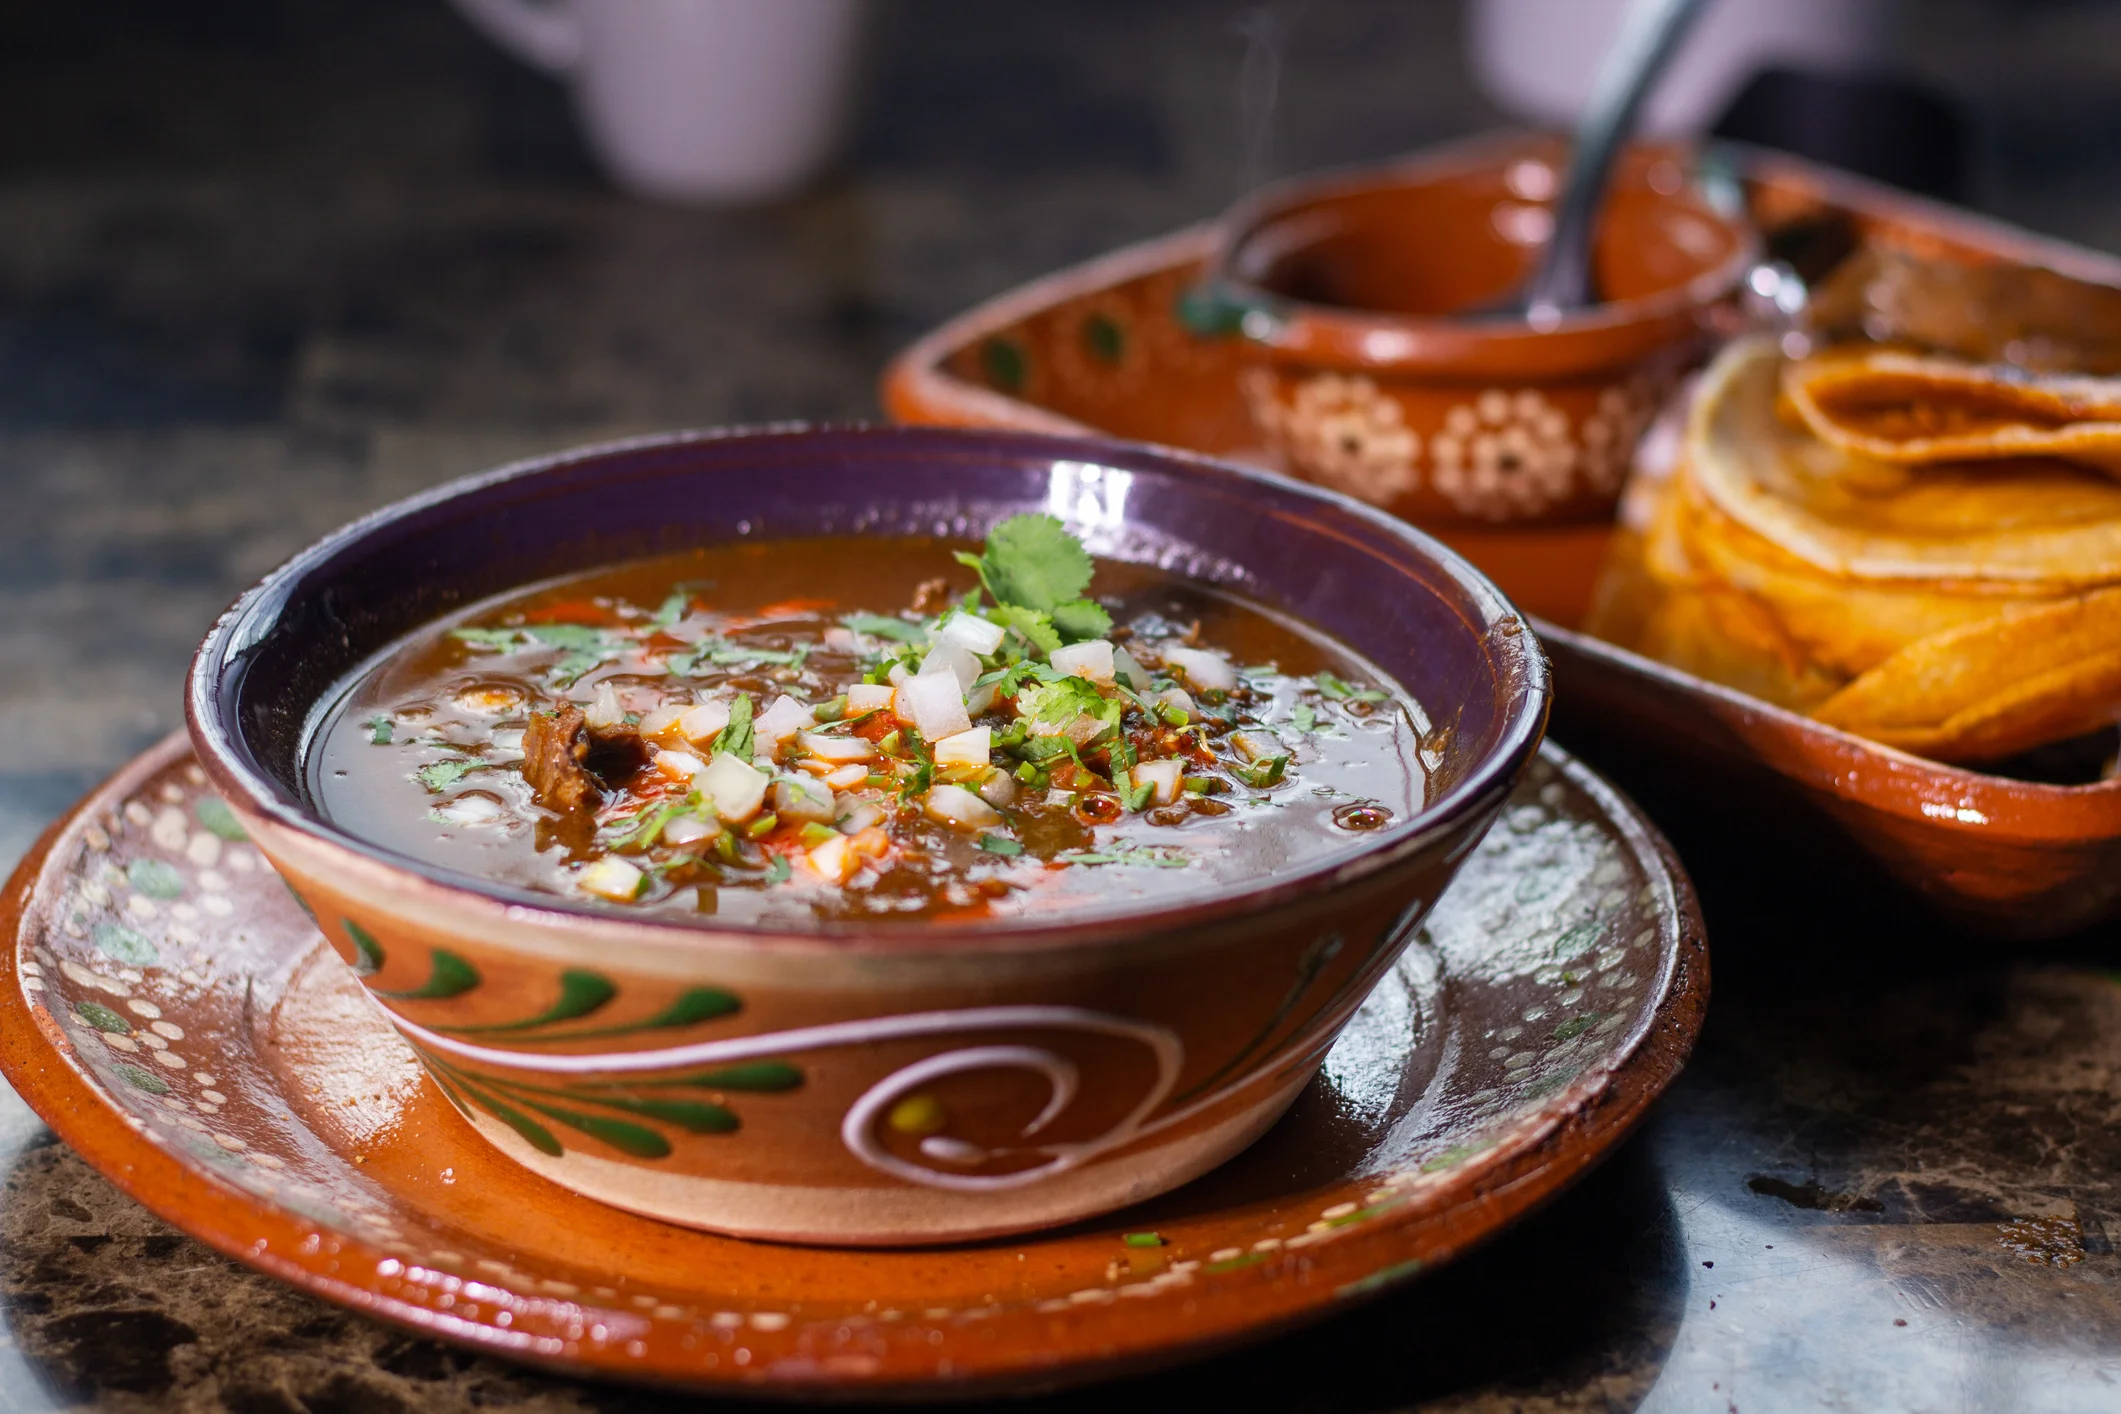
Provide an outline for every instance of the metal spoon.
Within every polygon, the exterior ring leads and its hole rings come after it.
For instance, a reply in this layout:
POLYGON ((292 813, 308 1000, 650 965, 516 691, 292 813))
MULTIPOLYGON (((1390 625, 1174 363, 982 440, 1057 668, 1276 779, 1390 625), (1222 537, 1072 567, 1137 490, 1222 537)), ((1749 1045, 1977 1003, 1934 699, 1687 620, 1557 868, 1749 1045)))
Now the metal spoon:
POLYGON ((1584 113, 1579 122, 1562 192, 1556 205, 1552 234, 1531 279, 1510 298, 1480 311, 1484 316, 1522 318, 1538 330, 1556 328, 1566 312, 1599 302, 1591 265, 1592 237, 1613 162, 1632 131, 1639 108, 1688 29, 1709 0, 1633 0, 1602 62, 1584 113))

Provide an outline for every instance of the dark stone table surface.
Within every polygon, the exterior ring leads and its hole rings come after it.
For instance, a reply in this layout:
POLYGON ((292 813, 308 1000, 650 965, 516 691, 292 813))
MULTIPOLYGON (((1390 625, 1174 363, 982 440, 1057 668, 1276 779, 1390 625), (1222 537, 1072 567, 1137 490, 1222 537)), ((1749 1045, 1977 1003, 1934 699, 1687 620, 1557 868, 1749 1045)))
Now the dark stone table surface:
MULTIPOLYGON (((1266 4, 908 0, 882 7, 860 133, 846 169, 808 196, 765 210, 721 214, 650 208, 602 189, 553 86, 487 51, 435 0, 84 0, 0 11, 0 856, 11 860, 70 799, 178 721, 178 683, 192 644, 219 608, 257 574, 316 535, 385 500, 523 453, 670 425, 874 415, 873 378, 888 353, 935 320, 1034 273, 1211 213, 1263 174, 1402 150, 1495 121, 1463 76, 1455 6, 1351 0, 1266 4), (1271 124, 1260 120, 1265 69, 1243 90, 1244 33, 1287 31, 1271 124)), ((1738 806, 1664 812, 1704 889, 1717 970, 1711 1020, 1693 1064, 1640 1133, 1578 1189, 1486 1250, 1365 1312, 1204 1365, 1051 1401, 1102 1409, 1904 1411, 2121 1410, 2121 995, 2112 934, 2030 952, 1951 942, 1885 899, 1781 870, 1738 806)), ((237 1414, 648 1411, 692 1402, 551 1378, 405 1336, 282 1288, 171 1231, 113 1190, 0 1089, 0 1411, 233 1411, 237 1414)), ((1907 33, 1907 64, 1952 90, 1974 121, 1976 202, 2036 228, 2121 248, 2121 16, 2111 4, 1940 0, 1907 33)))

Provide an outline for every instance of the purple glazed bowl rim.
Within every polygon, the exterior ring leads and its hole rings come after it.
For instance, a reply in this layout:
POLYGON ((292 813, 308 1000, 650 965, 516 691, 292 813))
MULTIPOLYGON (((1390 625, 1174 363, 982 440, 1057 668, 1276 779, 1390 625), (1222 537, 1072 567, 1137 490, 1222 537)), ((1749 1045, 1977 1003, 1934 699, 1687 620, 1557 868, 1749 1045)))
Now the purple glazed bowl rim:
MULTIPOLYGON (((840 424, 774 423, 670 432, 575 447, 467 475, 378 508, 296 553, 237 599, 204 635, 186 678, 185 717, 194 748, 215 788, 254 815, 365 865, 397 873, 413 894, 434 894, 547 923, 625 927, 632 935, 681 947, 705 934, 770 944, 869 944, 875 951, 953 951, 1000 945, 1010 949, 1110 942, 1176 926, 1200 926, 1302 901, 1419 857, 1503 796, 1539 750, 1551 701, 1549 665, 1525 618, 1477 568, 1412 526, 1354 499, 1282 476, 1171 448, 1105 438, 969 429, 840 424), (1365 841, 1305 866, 1221 895, 1194 894, 1143 906, 960 922, 913 920, 820 921, 800 927, 713 919, 685 921, 509 886, 427 863, 335 827, 263 765, 237 718, 251 662, 305 588, 342 558, 457 503, 524 491, 573 471, 623 466, 627 458, 754 445, 789 438, 843 459, 865 447, 929 447, 983 452, 994 463, 1032 461, 1163 475, 1208 486, 1234 483, 1261 496, 1323 511, 1401 551, 1410 581, 1462 619, 1487 656, 1497 725, 1487 751, 1422 810, 1365 841), (1464 603, 1456 606, 1411 573, 1417 563, 1438 571, 1464 603)), ((315 710, 332 699, 322 694, 301 704, 305 740, 315 710)), ((869 499, 888 505, 890 483, 879 483, 869 499)))
MULTIPOLYGON (((1239 330, 1249 342, 1278 354, 1297 356, 1321 352, 1320 338, 1364 349, 1381 336, 1391 351, 1363 355, 1359 363, 1445 373, 1473 347, 1503 357, 1697 315, 1739 289, 1762 258, 1758 233, 1744 216, 1715 210, 1712 199, 1699 201, 1717 223, 1737 237, 1727 258, 1687 280, 1628 300, 1606 301, 1563 313, 1556 324, 1538 329, 1523 321, 1371 310, 1306 300, 1270 290, 1242 272, 1247 246, 1273 225, 1312 207, 1352 193, 1423 186, 1518 158, 1548 154, 1563 141, 1541 133, 1502 129, 1408 156, 1332 167, 1277 179, 1236 201, 1216 223, 1217 237, 1204 274, 1203 295, 1243 319, 1239 330), (1318 332, 1298 339, 1301 329, 1318 332)), ((1686 186, 1667 201, 1699 187, 1705 176, 1722 170, 1711 148, 1689 152, 1686 186)))

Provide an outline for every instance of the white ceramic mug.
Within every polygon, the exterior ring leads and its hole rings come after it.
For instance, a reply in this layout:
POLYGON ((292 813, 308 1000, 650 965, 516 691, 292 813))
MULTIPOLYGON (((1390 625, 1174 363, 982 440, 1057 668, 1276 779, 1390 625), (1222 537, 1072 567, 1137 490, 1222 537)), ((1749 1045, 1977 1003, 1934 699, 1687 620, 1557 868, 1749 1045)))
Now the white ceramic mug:
POLYGON ((566 77, 591 147, 619 185, 641 195, 681 201, 732 202, 770 198, 802 184, 829 160, 842 129, 853 79, 864 0, 452 0, 465 17, 518 58, 566 77))
MULTIPOLYGON (((1715 0, 1698 19, 1646 102, 1641 126, 1656 135, 1685 136, 1699 133, 1715 120, 1756 66, 1778 62, 1834 72, 1862 71, 1891 57, 1901 0, 1715 0)), ((1485 94, 1511 114, 1552 129, 1572 127, 1587 99, 1603 54, 1630 0, 1472 0, 1467 31, 1471 67, 1485 94)))

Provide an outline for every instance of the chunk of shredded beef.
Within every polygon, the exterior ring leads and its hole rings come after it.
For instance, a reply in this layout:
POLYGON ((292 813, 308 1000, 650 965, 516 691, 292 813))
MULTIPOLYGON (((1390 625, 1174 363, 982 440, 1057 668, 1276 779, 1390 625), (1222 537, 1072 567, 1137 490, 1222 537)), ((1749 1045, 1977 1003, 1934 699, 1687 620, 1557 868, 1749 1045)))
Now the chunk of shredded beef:
POLYGON ((602 797, 598 786, 585 764, 591 747, 583 712, 578 706, 566 704, 555 714, 532 712, 524 732, 522 773, 532 787, 538 804, 565 815, 593 807, 602 797))
POLYGON ((522 770, 540 804, 563 815, 593 810, 600 801, 603 788, 621 786, 648 761, 650 752, 637 730, 627 725, 598 730, 588 727, 581 707, 563 703, 556 713, 533 712, 524 731, 522 770))

